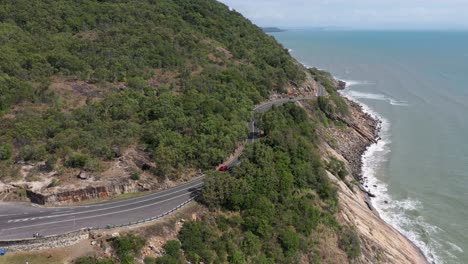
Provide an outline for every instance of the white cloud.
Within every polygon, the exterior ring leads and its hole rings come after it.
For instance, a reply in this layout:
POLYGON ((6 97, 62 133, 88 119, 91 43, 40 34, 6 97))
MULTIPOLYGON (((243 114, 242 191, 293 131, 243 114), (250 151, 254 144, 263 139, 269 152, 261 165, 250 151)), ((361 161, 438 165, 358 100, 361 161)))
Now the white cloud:
POLYGON ((256 23, 263 26, 304 27, 327 26, 339 26, 363 28, 468 28, 468 0, 275 0, 220 0, 237 10, 256 23))

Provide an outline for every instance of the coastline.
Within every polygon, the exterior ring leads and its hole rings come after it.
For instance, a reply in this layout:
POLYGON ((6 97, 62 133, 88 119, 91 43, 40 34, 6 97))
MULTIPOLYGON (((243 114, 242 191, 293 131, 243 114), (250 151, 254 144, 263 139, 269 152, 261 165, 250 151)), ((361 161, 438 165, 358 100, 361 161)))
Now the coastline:
POLYGON ((383 118, 373 111, 368 106, 349 95, 345 93, 350 87, 357 83, 348 83, 350 82, 333 77, 338 81, 346 83, 345 88, 339 90, 340 95, 351 103, 356 105, 359 107, 359 111, 363 113, 366 117, 374 121, 376 125, 373 132, 375 141, 371 142, 366 146, 364 151, 359 152, 361 158, 359 164, 359 169, 357 175, 358 183, 358 187, 364 195, 364 201, 375 216, 380 219, 383 223, 403 237, 412 247, 418 251, 420 255, 424 257, 425 263, 433 263, 434 260, 429 259, 422 248, 421 248, 413 241, 395 226, 385 220, 380 214, 373 201, 376 197, 376 194, 372 193, 368 187, 370 183, 368 177, 365 173, 366 166, 369 158, 373 155, 376 150, 381 150, 382 144, 386 145, 381 136, 382 129, 387 130, 389 125, 388 121, 383 118))

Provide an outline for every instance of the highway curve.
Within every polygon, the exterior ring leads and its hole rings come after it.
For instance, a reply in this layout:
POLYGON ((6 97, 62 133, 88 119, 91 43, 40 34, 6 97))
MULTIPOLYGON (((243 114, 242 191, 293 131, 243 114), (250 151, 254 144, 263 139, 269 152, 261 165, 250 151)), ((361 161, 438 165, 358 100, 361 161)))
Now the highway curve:
MULTIPOLYGON (((45 236, 49 236, 62 234, 84 228, 105 228, 109 226, 116 226, 123 225, 155 217, 170 211, 193 197, 197 191, 199 191, 203 184, 203 177, 199 178, 170 189, 138 197, 126 199, 103 202, 89 205, 77 206, 55 207, 41 207, 20 203, 0 203, 0 240, 12 240, 32 238, 35 233, 45 236)), ((287 102, 309 99, 311 97, 302 97, 300 98, 284 98, 270 101, 259 106, 254 109, 254 113, 260 113, 268 111, 274 105, 281 105, 287 102)), ((255 118, 248 124, 250 132, 249 142, 254 142, 259 139, 256 136, 255 118)), ((239 163, 234 161, 228 166, 233 166, 239 163)))

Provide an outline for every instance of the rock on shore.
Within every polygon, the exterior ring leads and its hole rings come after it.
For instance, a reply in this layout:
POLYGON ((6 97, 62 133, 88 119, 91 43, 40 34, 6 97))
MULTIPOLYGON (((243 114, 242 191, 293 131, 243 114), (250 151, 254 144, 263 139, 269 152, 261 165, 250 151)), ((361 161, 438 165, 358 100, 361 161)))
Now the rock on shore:
POLYGON ((413 243, 391 226, 382 220, 372 206, 369 195, 360 184, 362 177, 362 156, 369 146, 377 141, 380 122, 364 112, 361 106, 356 103, 346 99, 349 109, 349 115, 339 120, 347 126, 340 126, 330 125, 319 132, 323 138, 323 143, 320 148, 323 157, 333 156, 340 160, 344 161, 350 173, 344 181, 328 172, 329 177, 337 187, 340 209, 337 215, 337 219, 342 225, 354 227, 358 234, 361 242, 362 255, 352 263, 428 263, 422 253, 413 243))

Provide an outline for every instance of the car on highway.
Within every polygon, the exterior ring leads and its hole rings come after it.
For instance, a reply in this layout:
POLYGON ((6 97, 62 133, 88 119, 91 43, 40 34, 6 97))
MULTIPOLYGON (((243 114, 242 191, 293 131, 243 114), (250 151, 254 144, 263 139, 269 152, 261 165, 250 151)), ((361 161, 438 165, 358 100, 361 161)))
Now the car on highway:
POLYGON ((223 165, 219 167, 219 171, 228 171, 228 169, 229 169, 227 165, 223 165))
POLYGON ((42 234, 38 233, 34 233, 33 236, 35 238, 41 238, 44 236, 42 234))

